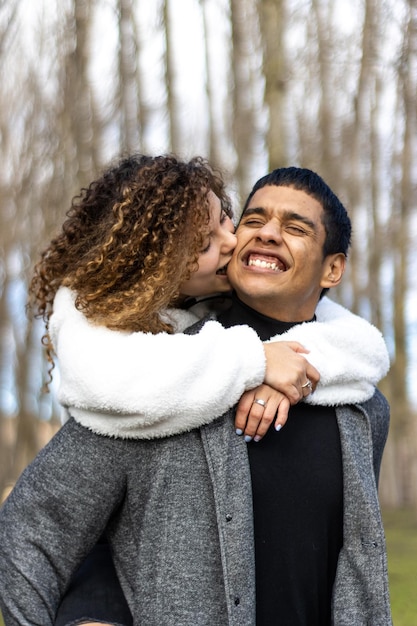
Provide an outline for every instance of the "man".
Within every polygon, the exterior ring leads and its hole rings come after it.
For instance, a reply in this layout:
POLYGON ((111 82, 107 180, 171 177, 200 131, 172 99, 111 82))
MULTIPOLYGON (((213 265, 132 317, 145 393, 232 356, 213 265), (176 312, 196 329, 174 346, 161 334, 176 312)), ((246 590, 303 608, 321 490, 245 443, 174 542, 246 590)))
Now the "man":
MULTIPOLYGON (((390 624, 383 535, 373 482, 378 476, 380 457, 387 432, 387 413, 381 395, 377 393, 365 406, 330 408, 300 404, 292 408, 286 428, 278 436, 271 431, 261 443, 248 445, 253 497, 256 565, 257 625, 284 624, 390 624), (372 472, 368 465, 372 450, 379 459, 372 472)), ((244 322, 252 326, 264 340, 275 332, 284 331, 295 322, 305 322, 313 318, 316 305, 323 291, 340 283, 350 238, 350 224, 344 208, 321 179, 309 171, 290 168, 275 171, 258 181, 247 200, 238 229, 238 244, 228 270, 238 298, 231 310, 219 318, 224 325, 244 322)))
MULTIPOLYGON (((89 524, 108 528, 118 572, 136 624, 216 625, 259 626, 277 624, 322 626, 326 624, 383 626, 391 624, 387 584, 385 544, 377 496, 376 484, 388 426, 388 406, 378 391, 363 405, 343 405, 336 408, 301 405, 292 408, 289 421, 280 433, 271 430, 261 442, 247 445, 235 435, 229 414, 193 432, 157 441, 130 442, 106 440, 100 448, 100 465, 110 465, 106 481, 94 474, 97 461, 86 454, 80 469, 96 482, 89 524), (129 482, 137 488, 127 501, 113 480, 111 463, 116 445, 129 482), (115 499, 112 518, 100 520, 100 499, 115 499)), ((246 204, 237 233, 238 244, 228 272, 236 293, 231 308, 218 317, 226 327, 245 322, 255 328, 262 339, 312 319, 322 291, 341 282, 350 235, 350 223, 344 207, 316 174, 296 168, 277 170, 257 182, 246 204)), ((70 445, 75 449, 85 445, 86 435, 81 426, 71 421, 63 428, 71 433, 70 445)), ((70 559, 76 545, 81 554, 89 547, 62 533, 60 538, 62 553, 70 559)), ((63 461, 54 478, 59 487, 60 477, 73 468, 63 461)), ((56 578, 65 577, 66 562, 62 558, 57 566, 56 578)), ((48 533, 55 521, 44 520, 48 533)), ((259 410, 264 410, 261 397, 257 397, 259 410)), ((45 498, 54 492, 49 483, 45 498)), ((79 511, 73 510, 74 528, 79 511)), ((93 446, 96 435, 88 433, 93 446)))

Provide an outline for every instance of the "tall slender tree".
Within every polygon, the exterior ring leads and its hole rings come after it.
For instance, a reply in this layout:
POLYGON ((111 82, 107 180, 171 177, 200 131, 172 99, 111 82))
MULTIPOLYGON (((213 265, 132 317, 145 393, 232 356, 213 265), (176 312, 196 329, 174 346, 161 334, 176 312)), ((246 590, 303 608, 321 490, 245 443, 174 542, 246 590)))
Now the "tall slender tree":
POLYGON ((258 18, 254 4, 251 0, 231 0, 230 4, 232 31, 232 64, 233 86, 231 102, 233 113, 232 123, 234 144, 236 153, 236 164, 234 170, 234 176, 240 197, 244 197, 250 188, 253 175, 253 165, 256 153, 256 145, 260 138, 259 126, 261 110, 256 98, 257 72, 261 55, 258 18))
POLYGON ((285 51, 284 40, 286 14, 284 0, 259 0, 259 16, 263 46, 263 72, 265 83, 265 90, 264 99, 267 110, 268 122, 266 137, 266 145, 268 156, 268 166, 270 170, 287 165, 288 161, 288 139, 286 131, 286 106, 285 108, 287 76, 287 60, 285 51))
POLYGON ((140 103, 141 91, 141 84, 138 76, 139 46, 140 42, 137 29, 135 11, 138 7, 138 3, 131 0, 118 0, 119 24, 119 39, 118 90, 120 100, 118 106, 121 115, 120 128, 120 147, 122 151, 132 152, 138 150, 143 142, 143 120, 144 112, 140 103))
POLYGON ((172 34, 172 26, 170 14, 170 4, 169 0, 163 0, 163 24, 165 40, 165 52, 164 56, 165 70, 165 83, 167 107, 167 114, 169 121, 169 142, 171 150, 176 153, 179 153, 181 149, 181 143, 179 123, 178 103, 175 91, 175 53, 172 34))

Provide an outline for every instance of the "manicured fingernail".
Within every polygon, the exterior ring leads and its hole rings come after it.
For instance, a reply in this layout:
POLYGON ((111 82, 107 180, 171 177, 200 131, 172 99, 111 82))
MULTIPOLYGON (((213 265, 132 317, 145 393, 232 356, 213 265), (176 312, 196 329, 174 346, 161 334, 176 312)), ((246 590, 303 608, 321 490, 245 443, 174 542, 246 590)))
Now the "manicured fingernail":
POLYGON ((246 434, 244 439, 246 443, 250 442, 252 439, 252 437, 248 435, 247 436, 246 434))
POLYGON ((277 424, 275 427, 275 430, 278 432, 281 430, 282 426, 281 424, 277 424))
POLYGON ((235 431, 238 436, 239 434, 239 436, 243 434, 243 430, 239 428, 238 427, 235 431))
POLYGON ((259 435, 256 435, 254 438, 254 442, 259 442, 261 438, 259 435))

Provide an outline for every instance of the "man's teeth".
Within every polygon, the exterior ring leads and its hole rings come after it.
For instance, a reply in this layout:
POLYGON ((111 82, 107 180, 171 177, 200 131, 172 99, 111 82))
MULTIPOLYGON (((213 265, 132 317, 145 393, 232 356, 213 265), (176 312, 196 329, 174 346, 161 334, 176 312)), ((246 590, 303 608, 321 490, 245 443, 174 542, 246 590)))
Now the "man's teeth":
POLYGON ((282 271, 279 266, 276 262, 269 262, 264 260, 256 259, 251 259, 247 262, 249 266, 254 266, 262 268, 269 269, 276 271, 282 271))

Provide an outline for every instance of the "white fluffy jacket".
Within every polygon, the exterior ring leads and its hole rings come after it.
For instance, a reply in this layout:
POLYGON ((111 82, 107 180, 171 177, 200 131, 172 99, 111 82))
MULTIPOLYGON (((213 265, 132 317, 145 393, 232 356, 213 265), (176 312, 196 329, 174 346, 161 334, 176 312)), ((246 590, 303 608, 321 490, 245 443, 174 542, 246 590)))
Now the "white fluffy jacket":
MULTIPOLYGON (((192 312, 172 309, 164 313, 173 320, 178 334, 125 333, 92 324, 74 305, 75 294, 63 286, 56 294, 49 330, 52 342, 58 358, 60 378, 58 400, 79 423, 99 434, 128 438, 146 439, 167 436, 190 430, 209 423, 236 404, 243 392, 262 383, 265 372, 265 357, 262 343, 253 329, 243 325, 225 329, 215 320, 207 322, 197 335, 186 335, 181 332, 199 319, 192 312)), ((285 334, 274 337, 271 341, 298 341, 310 352, 304 356, 319 370, 321 378, 316 391, 304 400, 312 404, 333 406, 363 402, 373 396, 375 385, 385 376, 389 368, 389 359, 383 336, 374 326, 327 298, 322 298, 316 310, 317 321, 297 325, 285 334)))

